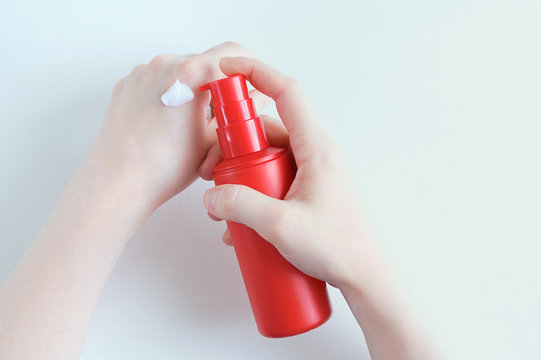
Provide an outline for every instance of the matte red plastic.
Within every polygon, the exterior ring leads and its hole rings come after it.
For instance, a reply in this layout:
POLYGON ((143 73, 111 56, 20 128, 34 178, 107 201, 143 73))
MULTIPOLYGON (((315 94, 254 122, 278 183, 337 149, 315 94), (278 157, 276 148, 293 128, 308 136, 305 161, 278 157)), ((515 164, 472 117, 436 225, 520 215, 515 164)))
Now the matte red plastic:
MULTIPOLYGON (((331 309, 325 282, 318 280, 303 273, 284 259, 274 246, 261 237, 253 230, 239 223, 227 222, 228 227, 247 291, 258 329, 262 335, 269 337, 282 337, 296 335, 310 330, 322 324, 330 317, 331 309)), ((248 95, 245 78, 241 74, 230 77, 201 86, 199 90, 210 90, 218 124, 217 133, 224 160, 214 168, 214 180, 216 185, 227 184, 240 184, 248 186, 265 194, 280 199, 284 198, 295 176, 296 166, 285 149, 268 146, 261 118, 256 115, 252 102, 248 95)))

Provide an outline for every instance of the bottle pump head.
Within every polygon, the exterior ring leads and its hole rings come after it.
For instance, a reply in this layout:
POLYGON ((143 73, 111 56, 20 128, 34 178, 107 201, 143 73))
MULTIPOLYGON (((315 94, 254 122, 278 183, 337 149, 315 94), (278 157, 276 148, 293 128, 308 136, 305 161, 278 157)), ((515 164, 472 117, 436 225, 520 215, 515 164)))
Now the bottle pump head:
POLYGON ((252 100, 249 96, 244 75, 234 75, 229 77, 202 85, 199 89, 201 91, 210 90, 215 113, 218 125, 217 131, 218 139, 224 159, 233 158, 262 150, 270 146, 267 142, 261 117, 257 116, 253 105, 252 100))

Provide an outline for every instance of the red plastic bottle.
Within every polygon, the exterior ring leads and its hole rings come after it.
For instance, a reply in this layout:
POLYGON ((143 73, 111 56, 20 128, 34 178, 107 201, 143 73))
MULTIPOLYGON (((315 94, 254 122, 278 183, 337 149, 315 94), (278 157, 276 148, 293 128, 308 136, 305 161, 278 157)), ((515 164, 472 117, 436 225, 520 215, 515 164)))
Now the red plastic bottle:
MULTIPOLYGON (((313 329, 324 323, 331 314, 330 304, 325 282, 318 280, 303 273, 284 259, 274 246, 262 238, 253 230, 239 223, 227 222, 228 227, 247 291, 257 326, 261 334, 268 337, 282 337, 296 335, 313 329)), ((218 125, 217 133, 224 160, 214 168, 214 181, 216 185, 227 184, 240 184, 248 186, 265 194, 280 199, 284 198, 295 176, 296 168, 286 149, 269 146, 266 140, 262 119, 256 115, 251 99, 248 95, 245 78, 241 75, 236 75, 212 82, 200 87, 201 91, 210 89, 218 125)))

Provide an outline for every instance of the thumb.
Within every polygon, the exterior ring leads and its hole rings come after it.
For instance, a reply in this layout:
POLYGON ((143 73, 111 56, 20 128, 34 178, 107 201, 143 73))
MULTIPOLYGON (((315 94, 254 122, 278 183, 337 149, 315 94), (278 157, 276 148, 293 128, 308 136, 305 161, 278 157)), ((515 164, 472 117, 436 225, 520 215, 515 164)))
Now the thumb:
POLYGON ((235 185, 230 184, 217 186, 206 191, 203 197, 203 201, 205 206, 210 213, 219 218, 226 220, 244 224, 257 232, 266 239, 273 236, 273 230, 277 221, 284 218, 285 202, 265 195, 249 187, 242 185, 235 185))

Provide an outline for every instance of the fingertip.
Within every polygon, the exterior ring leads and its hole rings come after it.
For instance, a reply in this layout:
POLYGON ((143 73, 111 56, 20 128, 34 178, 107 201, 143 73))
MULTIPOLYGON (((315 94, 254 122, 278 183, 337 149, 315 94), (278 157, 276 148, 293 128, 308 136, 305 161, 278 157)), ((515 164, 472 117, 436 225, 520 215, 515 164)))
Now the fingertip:
POLYGON ((257 62, 257 59, 249 57, 243 56, 236 56, 234 57, 222 57, 219 62, 221 70, 224 74, 228 76, 237 74, 241 74, 245 76, 249 80, 251 70, 253 66, 253 62, 257 62))
POLYGON ((205 161, 203 161, 200 165, 197 170, 197 173, 200 177, 201 178, 207 181, 213 180, 212 179, 211 174, 210 174, 205 165, 205 161))
POLYGON ((208 163, 205 159, 200 165, 197 171, 197 172, 200 177, 201 178, 207 181, 209 181, 213 180, 213 173, 212 171, 207 164, 208 163))
POLYGON ((225 63, 226 63, 232 59, 236 58, 233 56, 224 56, 220 58, 220 64, 225 63))
POLYGON ((214 169, 223 159, 219 144, 217 142, 210 147, 207 153, 206 157, 199 166, 197 171, 199 176, 204 179, 209 181, 213 179, 213 173, 214 169))
POLYGON ((202 179, 206 181, 212 181, 213 179, 212 175, 207 172, 202 172, 199 174, 202 179))
POLYGON ((218 221, 217 222, 224 220, 222 219, 217 217, 208 211, 207 210, 207 214, 210 219, 214 221, 218 221))
POLYGON ((227 56, 225 57, 220 58, 219 63, 219 65, 221 69, 224 74, 229 75, 230 73, 229 71, 230 65, 234 59, 234 57, 227 56))
POLYGON ((216 199, 217 191, 215 187, 214 187, 207 189, 203 195, 203 199, 202 200, 204 205, 208 212, 214 212, 215 203, 216 199))
POLYGON ((230 246, 234 245, 232 243, 232 239, 230 235, 229 230, 226 230, 223 235, 222 237, 222 241, 227 245, 230 246))

